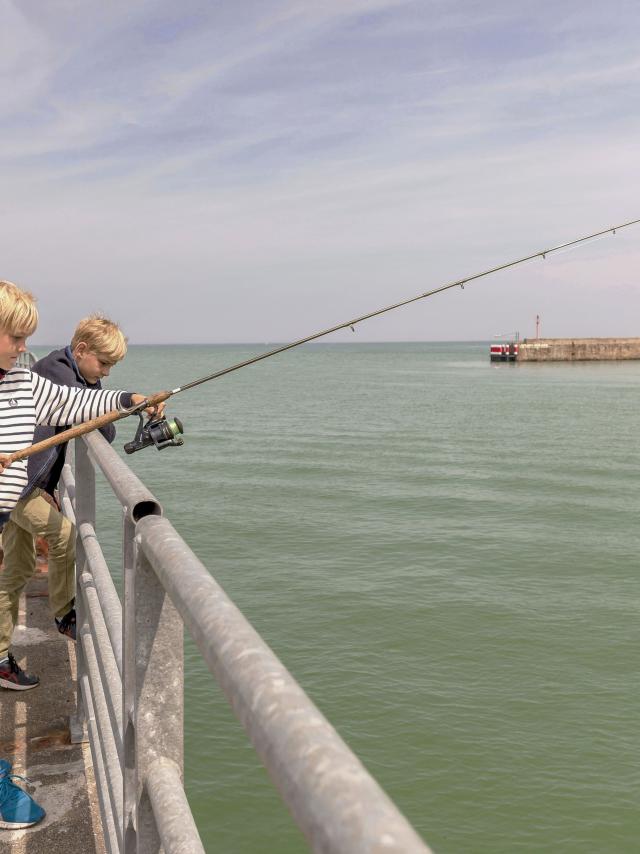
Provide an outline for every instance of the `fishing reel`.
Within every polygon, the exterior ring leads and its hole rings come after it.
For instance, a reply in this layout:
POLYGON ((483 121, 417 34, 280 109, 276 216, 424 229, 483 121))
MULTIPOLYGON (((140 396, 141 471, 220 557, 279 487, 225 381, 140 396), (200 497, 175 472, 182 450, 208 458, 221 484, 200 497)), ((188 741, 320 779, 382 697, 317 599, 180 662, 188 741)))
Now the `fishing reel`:
POLYGON ((183 425, 177 417, 170 422, 164 417, 145 421, 142 413, 139 413, 139 424, 134 439, 124 445, 124 449, 127 454, 131 454, 151 445, 155 445, 158 451, 170 446, 179 446, 183 444, 183 439, 180 434, 184 433, 183 425))

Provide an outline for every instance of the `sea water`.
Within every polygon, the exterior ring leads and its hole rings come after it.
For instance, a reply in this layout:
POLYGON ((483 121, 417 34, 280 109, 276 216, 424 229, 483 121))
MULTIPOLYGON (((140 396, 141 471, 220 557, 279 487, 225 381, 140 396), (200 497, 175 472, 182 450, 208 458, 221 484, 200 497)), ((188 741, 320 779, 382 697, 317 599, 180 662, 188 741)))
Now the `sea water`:
MULTIPOLYGON (((637 810, 640 772, 638 671, 639 533, 638 401, 640 362, 490 365, 487 344, 317 344, 284 354, 175 397, 167 410, 185 423, 184 447, 144 451, 126 459, 163 505, 166 516, 432 848, 440 854, 636 852, 640 830, 637 810)), ((239 854, 284 854, 309 850, 190 639, 186 639, 186 788, 206 849, 239 854)), ((146 393, 175 386, 254 355, 264 346, 133 347, 105 384, 146 393)), ((101 481, 99 533, 115 577, 120 579, 119 508, 101 481)), ((133 419, 120 423, 115 448, 133 437, 133 419)))

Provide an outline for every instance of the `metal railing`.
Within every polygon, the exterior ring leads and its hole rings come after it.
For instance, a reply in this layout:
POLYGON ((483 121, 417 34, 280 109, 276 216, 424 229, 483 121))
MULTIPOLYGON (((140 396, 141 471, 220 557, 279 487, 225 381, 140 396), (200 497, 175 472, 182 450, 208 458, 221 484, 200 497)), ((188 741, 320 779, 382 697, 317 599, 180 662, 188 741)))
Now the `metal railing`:
POLYGON ((35 355, 30 351, 25 351, 19 354, 16 363, 16 367, 31 369, 37 360, 35 355))
POLYGON ((106 847, 109 854, 197 854, 204 851, 183 789, 183 626, 188 630, 313 851, 361 854, 368 852, 429 853, 426 845, 167 520, 159 503, 98 432, 75 440, 75 478, 68 463, 61 478, 61 505, 77 528, 77 616, 78 702, 71 729, 73 741, 88 739, 91 748, 106 847), (101 469, 123 507, 123 599, 121 603, 96 536, 95 465, 101 469))

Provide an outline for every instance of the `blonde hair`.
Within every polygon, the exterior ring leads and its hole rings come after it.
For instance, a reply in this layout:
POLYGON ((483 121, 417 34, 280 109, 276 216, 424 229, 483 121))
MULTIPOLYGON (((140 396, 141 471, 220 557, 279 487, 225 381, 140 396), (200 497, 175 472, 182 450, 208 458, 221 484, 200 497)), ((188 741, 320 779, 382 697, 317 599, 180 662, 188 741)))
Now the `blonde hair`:
POLYGON ((107 361, 115 363, 121 360, 127 353, 127 340, 118 325, 112 321, 99 314, 92 314, 79 322, 74 333, 71 343, 72 352, 83 341, 93 353, 107 361))
POLYGON ((32 294, 21 289, 11 281, 0 280, 0 329, 12 335, 27 337, 33 334, 38 324, 38 313, 35 303, 35 299, 32 294))

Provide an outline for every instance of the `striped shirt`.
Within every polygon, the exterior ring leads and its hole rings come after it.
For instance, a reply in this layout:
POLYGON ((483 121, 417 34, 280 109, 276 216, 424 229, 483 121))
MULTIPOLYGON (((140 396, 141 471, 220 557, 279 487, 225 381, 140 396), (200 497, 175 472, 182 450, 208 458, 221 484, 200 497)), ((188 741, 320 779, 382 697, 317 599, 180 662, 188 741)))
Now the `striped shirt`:
MULTIPOLYGON (((87 421, 120 407, 121 397, 127 393, 111 390, 96 390, 58 385, 39 375, 23 368, 15 368, 0 377, 0 453, 9 454, 32 445, 35 425, 69 426, 87 421)), ((27 459, 14 462, 0 474, 0 517, 10 513, 20 497, 27 482, 27 459)))

